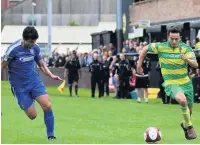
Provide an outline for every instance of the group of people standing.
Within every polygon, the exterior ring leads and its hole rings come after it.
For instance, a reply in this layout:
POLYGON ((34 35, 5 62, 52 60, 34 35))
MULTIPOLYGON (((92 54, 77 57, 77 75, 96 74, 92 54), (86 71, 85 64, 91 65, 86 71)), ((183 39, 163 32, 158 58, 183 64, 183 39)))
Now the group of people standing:
MULTIPOLYGON (((98 90, 99 90, 98 96, 99 98, 103 97, 105 92, 108 97, 109 95, 109 79, 112 78, 112 83, 114 86, 115 95, 114 98, 119 99, 123 99, 130 98, 130 92, 134 90, 136 87, 137 91, 138 101, 140 104, 142 98, 141 89, 144 89, 144 92, 145 102, 148 103, 148 98, 149 76, 149 72, 151 69, 151 65, 150 60, 147 56, 143 63, 143 67, 144 71, 143 74, 137 74, 135 70, 136 70, 137 65, 138 57, 137 55, 135 59, 129 60, 125 58, 125 54, 122 53, 118 55, 112 56, 113 55, 106 56, 108 55, 103 55, 102 59, 99 59, 99 55, 100 56, 98 51, 94 51, 92 57, 92 61, 89 66, 89 71, 91 75, 90 82, 91 80, 91 97, 93 98, 95 97, 95 93, 96 85, 98 86, 98 90), (133 84, 131 83, 133 80, 133 84)), ((74 50, 72 57, 66 62, 64 75, 66 78, 66 72, 68 72, 68 80, 70 96, 72 96, 72 87, 74 83, 75 89, 75 94, 78 98, 78 81, 80 77, 81 79, 81 69, 80 64, 76 55, 76 53, 74 50)))

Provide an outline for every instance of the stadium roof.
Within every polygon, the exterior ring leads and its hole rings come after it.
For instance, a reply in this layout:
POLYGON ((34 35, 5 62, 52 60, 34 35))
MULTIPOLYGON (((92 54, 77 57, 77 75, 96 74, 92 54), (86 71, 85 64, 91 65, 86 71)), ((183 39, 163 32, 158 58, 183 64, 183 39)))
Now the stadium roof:
MULTIPOLYGON (((76 26, 78 27, 72 26, 52 26, 52 43, 62 43, 71 44, 84 43, 88 44, 93 42, 92 41, 90 34, 96 32, 97 30, 97 26, 76 26)), ((26 26, 15 26, 6 25, 3 29, 1 35, 1 43, 11 43, 21 38, 22 38, 22 34, 23 30, 26 26)), ((46 26, 36 26, 34 27, 38 30, 39 36, 38 43, 48 43, 48 27, 46 26)))

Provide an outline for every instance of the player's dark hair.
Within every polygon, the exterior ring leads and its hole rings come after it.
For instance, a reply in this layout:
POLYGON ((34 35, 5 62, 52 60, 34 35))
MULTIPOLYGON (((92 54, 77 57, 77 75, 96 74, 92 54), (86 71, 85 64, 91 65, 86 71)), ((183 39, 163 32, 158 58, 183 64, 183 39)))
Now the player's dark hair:
POLYGON ((24 40, 37 40, 39 36, 37 31, 34 27, 30 26, 27 26, 24 30, 22 35, 24 40))
POLYGON ((181 34, 181 30, 179 26, 171 26, 168 30, 168 35, 171 33, 177 33, 181 34))

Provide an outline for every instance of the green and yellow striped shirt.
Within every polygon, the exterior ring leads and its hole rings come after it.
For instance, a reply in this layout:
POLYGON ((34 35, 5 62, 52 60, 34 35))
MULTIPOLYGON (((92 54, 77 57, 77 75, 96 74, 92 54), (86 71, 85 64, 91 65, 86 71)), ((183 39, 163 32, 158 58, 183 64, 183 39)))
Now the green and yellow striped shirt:
POLYGON ((200 49, 200 42, 199 42, 195 44, 195 49, 200 49))
POLYGON ((164 79, 164 86, 174 84, 180 85, 188 83, 190 80, 189 76, 188 75, 188 65, 185 61, 181 59, 180 55, 183 54, 189 59, 193 60, 197 60, 196 59, 195 55, 191 47, 180 41, 177 48, 172 48, 169 41, 162 43, 152 43, 148 45, 148 51, 158 53, 159 60, 161 69, 161 72, 164 79))

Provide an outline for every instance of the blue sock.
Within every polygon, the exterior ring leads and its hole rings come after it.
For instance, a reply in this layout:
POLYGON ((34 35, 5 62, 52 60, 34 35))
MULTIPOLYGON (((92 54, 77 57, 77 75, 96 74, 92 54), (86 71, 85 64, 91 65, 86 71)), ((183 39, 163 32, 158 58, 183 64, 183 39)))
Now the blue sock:
POLYGON ((52 109, 49 111, 44 111, 44 121, 46 126, 47 136, 49 137, 50 136, 54 136, 54 116, 52 110, 52 109))

